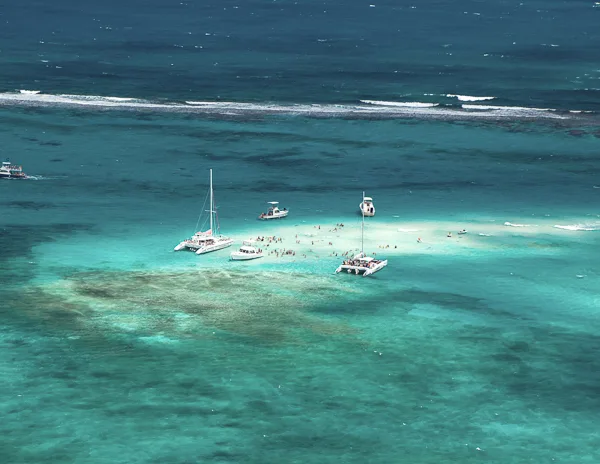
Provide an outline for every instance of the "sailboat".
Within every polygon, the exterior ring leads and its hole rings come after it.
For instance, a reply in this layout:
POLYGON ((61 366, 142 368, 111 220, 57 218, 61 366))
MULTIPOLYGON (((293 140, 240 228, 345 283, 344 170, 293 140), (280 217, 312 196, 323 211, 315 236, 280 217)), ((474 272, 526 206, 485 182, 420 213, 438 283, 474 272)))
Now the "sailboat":
MULTIPOLYGON (((342 264, 335 270, 336 274, 345 270, 348 273, 362 274, 363 277, 374 274, 389 264, 387 260, 378 260, 368 256, 364 252, 364 222, 365 212, 363 208, 361 208, 362 213, 361 234, 361 252, 350 259, 344 260, 342 264)), ((363 205, 365 201, 365 195, 363 191, 363 205)))
POLYGON ((181 242, 174 248, 174 252, 185 249, 195 251, 196 254, 204 254, 226 248, 233 244, 233 240, 227 236, 220 235, 220 229, 218 221, 218 215, 215 219, 216 213, 213 190, 213 182, 212 169, 210 169, 210 188, 209 186, 210 201, 209 216, 210 226, 209 230, 196 232, 192 237, 181 242))

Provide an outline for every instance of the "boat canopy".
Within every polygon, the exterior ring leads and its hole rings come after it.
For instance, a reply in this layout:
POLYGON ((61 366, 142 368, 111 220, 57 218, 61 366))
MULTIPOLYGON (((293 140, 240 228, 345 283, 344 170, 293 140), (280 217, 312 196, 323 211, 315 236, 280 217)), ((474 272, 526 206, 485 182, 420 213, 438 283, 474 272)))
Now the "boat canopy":
POLYGON ((242 246, 241 248, 240 246, 240 251, 253 253, 258 251, 256 249, 256 248, 252 246, 242 246))
POLYGON ((373 201, 371 197, 364 197, 363 201, 364 199, 364 201, 368 201, 372 202, 373 201))
POLYGON ((266 203, 273 205, 277 205, 280 203, 276 201, 271 201, 266 203))

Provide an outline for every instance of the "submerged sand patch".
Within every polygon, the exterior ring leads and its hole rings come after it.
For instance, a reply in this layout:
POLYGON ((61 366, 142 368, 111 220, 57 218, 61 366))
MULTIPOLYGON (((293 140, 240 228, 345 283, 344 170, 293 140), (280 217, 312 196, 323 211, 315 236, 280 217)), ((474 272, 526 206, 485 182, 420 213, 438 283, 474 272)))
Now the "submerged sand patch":
POLYGON ((254 245, 263 250, 264 258, 261 262, 280 262, 303 263, 317 260, 328 265, 332 273, 342 260, 361 251, 361 246, 368 255, 383 259, 390 258, 395 259, 404 255, 468 255, 474 253, 505 253, 511 249, 519 251, 531 248, 559 251, 565 242, 580 238, 553 227, 550 220, 538 220, 535 225, 505 222, 499 219, 415 221, 371 219, 365 221, 363 246, 360 220, 345 223, 321 222, 317 223, 295 222, 290 218, 262 228, 255 227, 244 236, 238 233, 235 240, 248 239, 258 240, 254 245))

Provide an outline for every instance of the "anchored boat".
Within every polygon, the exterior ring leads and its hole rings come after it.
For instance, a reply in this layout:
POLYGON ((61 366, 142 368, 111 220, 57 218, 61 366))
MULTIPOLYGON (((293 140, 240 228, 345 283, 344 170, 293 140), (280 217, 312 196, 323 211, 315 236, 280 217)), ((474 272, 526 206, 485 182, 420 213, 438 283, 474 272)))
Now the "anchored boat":
POLYGON ((273 201, 267 203, 270 205, 268 212, 260 214, 259 219, 264 220, 276 219, 283 218, 287 216, 289 212, 286 207, 282 209, 284 210, 280 210, 278 206, 279 202, 273 201))
MULTIPOLYGON (((361 233, 361 252, 350 259, 346 259, 335 271, 337 273, 344 271, 350 274, 353 273, 357 275, 362 274, 363 277, 371 275, 387 266, 388 262, 387 260, 380 260, 367 256, 364 252, 364 221, 365 213, 363 208, 361 207, 362 214, 361 233)), ((365 203, 366 198, 363 191, 363 201, 361 205, 365 203)))
POLYGON ((373 217, 375 214, 375 209, 372 198, 370 197, 365 197, 363 191, 363 201, 359 204, 359 208, 362 213, 364 216, 373 217))
POLYGON ((187 249, 193 251, 197 254, 203 254, 223 249, 232 245, 234 241, 230 238, 220 234, 220 228, 214 198, 212 176, 212 169, 210 169, 210 186, 209 188, 210 202, 209 214, 210 228, 204 232, 200 231, 195 233, 192 237, 181 242, 173 249, 176 251, 187 249))
POLYGON ((256 248, 254 245, 255 240, 244 240, 239 250, 231 253, 230 256, 231 260, 239 260, 239 261, 256 259, 263 257, 262 249, 256 248))

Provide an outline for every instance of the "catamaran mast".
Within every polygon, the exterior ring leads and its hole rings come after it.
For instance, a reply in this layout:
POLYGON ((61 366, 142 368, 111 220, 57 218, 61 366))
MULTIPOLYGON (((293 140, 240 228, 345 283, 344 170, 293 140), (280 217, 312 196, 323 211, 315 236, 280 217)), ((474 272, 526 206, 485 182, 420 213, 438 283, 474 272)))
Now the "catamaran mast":
POLYGON ((364 253, 364 203, 365 193, 363 190, 363 197, 361 205, 362 220, 361 229, 361 253, 364 253))
POLYGON ((211 235, 213 232, 213 206, 214 202, 213 197, 212 173, 212 169, 210 169, 210 227, 211 235))

